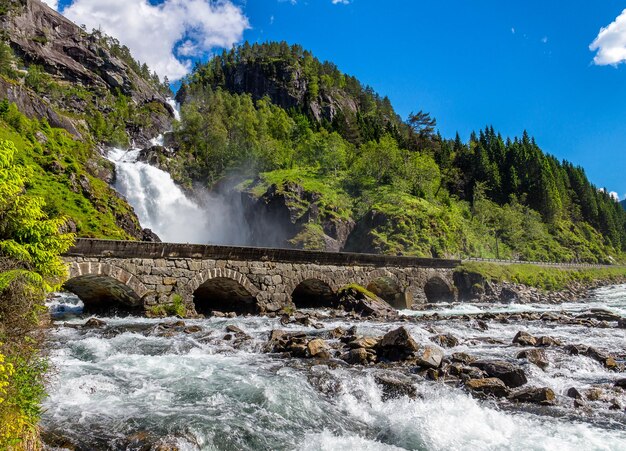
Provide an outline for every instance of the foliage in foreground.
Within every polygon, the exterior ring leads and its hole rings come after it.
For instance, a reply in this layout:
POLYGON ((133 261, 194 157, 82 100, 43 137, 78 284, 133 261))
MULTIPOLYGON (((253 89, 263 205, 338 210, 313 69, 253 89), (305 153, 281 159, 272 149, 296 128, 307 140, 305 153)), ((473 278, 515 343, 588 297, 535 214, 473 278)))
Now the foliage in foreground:
POLYGON ((45 310, 43 302, 48 291, 59 287, 66 276, 66 269, 59 255, 69 249, 74 239, 73 234, 59 232, 65 224, 64 218, 49 218, 44 209, 42 198, 25 195, 25 184, 34 169, 15 161, 17 150, 11 141, 0 141, 0 379, 0 449, 24 449, 36 447, 37 423, 41 412, 40 404, 45 394, 43 383, 47 365, 40 353, 42 315, 45 310))
POLYGON ((622 266, 618 267, 586 268, 564 268, 534 265, 530 264, 516 264, 506 265, 482 262, 466 262, 455 270, 459 272, 481 275, 485 279, 494 282, 511 282, 555 292, 564 289, 570 284, 575 282, 586 283, 597 281, 605 281, 618 282, 626 278, 626 267, 622 266))

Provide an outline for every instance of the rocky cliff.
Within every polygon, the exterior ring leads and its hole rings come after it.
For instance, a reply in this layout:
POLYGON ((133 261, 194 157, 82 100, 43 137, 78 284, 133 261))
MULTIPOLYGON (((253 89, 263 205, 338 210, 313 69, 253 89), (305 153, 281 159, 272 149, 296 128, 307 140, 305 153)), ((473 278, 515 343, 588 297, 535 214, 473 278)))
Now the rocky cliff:
POLYGON ((87 113, 94 107, 105 115, 110 112, 111 106, 106 103, 94 105, 78 94, 70 98, 57 93, 67 86, 79 86, 97 96, 105 96, 109 93, 127 97, 136 109, 148 106, 142 113, 146 113, 140 122, 145 126, 139 127, 130 120, 126 131, 131 139, 143 145, 153 136, 170 128, 173 116, 173 110, 157 87, 143 77, 105 45, 101 37, 88 33, 39 0, 11 2, 12 7, 0 17, 0 29, 16 55, 23 62, 25 70, 36 64, 52 77, 54 89, 42 89, 38 99, 34 99, 33 93, 16 87, 7 90, 5 85, 0 92, 0 98, 6 98, 22 107, 25 114, 47 119, 49 123, 60 126, 78 137, 80 128, 85 126, 74 116, 87 113), (72 118, 60 118, 55 109, 66 110, 72 118))

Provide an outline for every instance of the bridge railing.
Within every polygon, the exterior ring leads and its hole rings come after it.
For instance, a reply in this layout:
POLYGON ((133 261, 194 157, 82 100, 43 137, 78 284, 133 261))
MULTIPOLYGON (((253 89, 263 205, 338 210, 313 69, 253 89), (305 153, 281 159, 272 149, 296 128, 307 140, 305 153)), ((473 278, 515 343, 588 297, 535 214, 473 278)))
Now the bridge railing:
POLYGON ((470 257, 462 260, 465 262, 483 262, 503 264, 519 264, 545 266, 571 268, 613 268, 620 265, 593 264, 589 263, 578 263, 552 262, 530 261, 520 260, 498 259, 488 258, 470 257))
POLYGON ((463 259, 442 259, 339 252, 326 252, 279 248, 244 247, 189 244, 87 239, 77 239, 75 245, 66 255, 71 256, 81 256, 123 258, 179 258, 229 260, 264 261, 291 263, 305 263, 341 266, 415 267, 438 268, 454 268, 465 262, 484 262, 500 264, 520 264, 570 268, 609 268, 617 266, 583 263, 565 263, 512 260, 471 257, 463 259))

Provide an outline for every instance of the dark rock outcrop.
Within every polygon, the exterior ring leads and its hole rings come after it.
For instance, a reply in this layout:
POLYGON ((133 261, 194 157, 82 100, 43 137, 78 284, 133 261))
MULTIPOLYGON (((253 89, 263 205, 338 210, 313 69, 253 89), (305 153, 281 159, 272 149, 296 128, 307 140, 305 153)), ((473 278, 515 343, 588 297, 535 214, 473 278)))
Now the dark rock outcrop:
POLYGON ((521 386, 527 383, 527 378, 522 368, 508 362, 500 360, 481 360, 470 363, 472 365, 486 372, 489 377, 494 377, 499 379, 505 383, 507 387, 514 388, 521 386))

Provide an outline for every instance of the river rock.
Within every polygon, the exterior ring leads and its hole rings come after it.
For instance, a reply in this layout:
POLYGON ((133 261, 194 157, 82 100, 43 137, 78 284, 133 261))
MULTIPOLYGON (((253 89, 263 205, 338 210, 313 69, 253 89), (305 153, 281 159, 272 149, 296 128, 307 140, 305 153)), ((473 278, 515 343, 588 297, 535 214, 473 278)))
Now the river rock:
POLYGON ((519 331, 515 336, 513 339, 513 343, 515 344, 519 344, 523 346, 533 346, 533 347, 537 345, 537 338, 528 333, 524 331, 519 331))
POLYGON ((581 393, 574 387, 570 387, 566 393, 567 396, 574 399, 581 400, 583 399, 583 397, 581 393))
POLYGON ((360 348, 370 349, 376 347, 380 341, 378 339, 371 337, 361 337, 349 342, 348 345, 351 349, 360 348))
POLYGON ((228 332, 236 334, 242 334, 244 333, 243 330, 236 326, 232 325, 227 325, 225 329, 228 332))
POLYGON ((552 337, 546 336, 542 336, 537 338, 537 341, 536 346, 545 347, 558 346, 562 345, 561 341, 552 337))
POLYGON ((382 388, 382 400, 385 401, 406 396, 412 399, 415 399, 417 395, 417 391, 410 378, 400 374, 378 374, 374 376, 375 382, 382 388))
POLYGON ((587 312, 582 313, 576 316, 576 318, 587 319, 595 319, 599 321, 618 321, 622 319, 620 315, 615 313, 608 310, 597 308, 593 308, 595 309, 591 309, 587 312))
POLYGON ((488 376, 497 378, 506 384, 507 387, 514 388, 521 386, 527 383, 527 379, 523 370, 519 367, 508 362, 500 360, 479 360, 470 364, 486 372, 488 376))
POLYGON ((416 364, 421 367, 432 368, 438 368, 441 366, 442 360, 444 356, 444 352, 439 348, 432 346, 427 345, 419 349, 415 354, 416 364))
POLYGON ((557 399, 552 389, 548 388, 526 387, 512 393, 509 398, 513 401, 531 403, 545 405, 553 405, 557 399))
POLYGON ((456 346, 459 344, 459 340, 453 335, 448 333, 449 334, 441 334, 430 337, 431 341, 435 342, 441 346, 447 348, 451 348, 456 346))
POLYGON ((89 318, 83 326, 83 328, 101 328, 106 326, 106 322, 98 319, 96 318, 89 318))
POLYGON ((353 288, 349 288, 342 291, 339 296, 339 305, 345 310, 349 312, 353 312, 360 316, 367 317, 383 318, 388 319, 393 319, 398 317, 397 311, 386 302, 380 298, 370 298, 360 291, 353 288))
POLYGON ((363 348, 357 348, 349 351, 341 356, 341 359, 350 364, 364 365, 368 363, 370 357, 367 351, 363 348))
POLYGON ((454 361, 460 362, 466 365, 468 365, 477 360, 476 358, 466 353, 458 352, 453 354, 449 357, 454 361))
POLYGON ((419 347, 404 327, 400 327, 385 334, 379 343, 378 350, 379 357, 390 361, 397 361, 404 360, 420 349, 419 347))
POLYGON ((465 382, 465 387, 474 392, 482 393, 483 394, 498 397, 505 397, 509 395, 509 390, 503 381, 497 378, 484 378, 482 379, 471 379, 465 382))
POLYGON ((520 359, 524 358, 544 370, 549 366, 549 361, 545 351, 542 349, 527 349, 518 353, 516 357, 520 359))
POLYGON ((310 356, 318 358, 326 359, 330 358, 329 349, 327 343, 323 340, 318 338, 312 340, 307 343, 307 349, 310 356))
POLYGON ((616 380, 614 384, 616 387, 620 387, 621 388, 626 389, 626 378, 623 378, 616 380))

